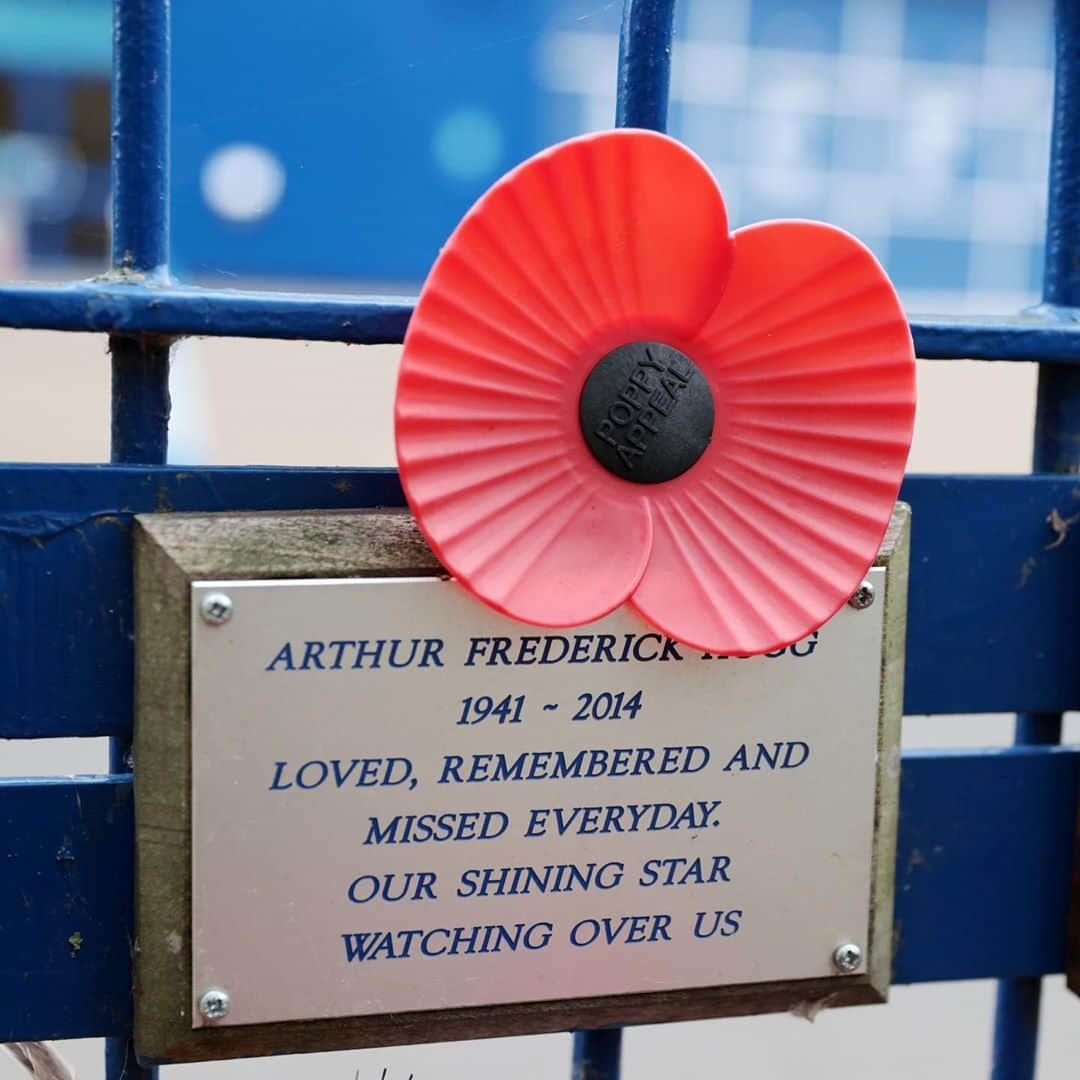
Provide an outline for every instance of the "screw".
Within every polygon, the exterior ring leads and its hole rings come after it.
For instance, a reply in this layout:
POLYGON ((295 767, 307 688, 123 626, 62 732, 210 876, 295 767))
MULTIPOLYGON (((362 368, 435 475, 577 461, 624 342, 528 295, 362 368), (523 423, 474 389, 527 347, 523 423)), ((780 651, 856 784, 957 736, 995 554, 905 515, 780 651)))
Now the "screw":
POLYGON ((218 988, 209 988, 199 998, 198 1007, 201 1014, 207 1020, 220 1020, 227 1016, 231 1003, 229 995, 225 990, 218 988))
POLYGON ((862 963, 863 956, 862 949, 852 941, 845 941, 838 945, 834 950, 832 957, 833 965, 839 973, 848 974, 855 972, 862 963))
POLYGON ((857 610, 864 610, 873 605, 875 594, 873 584, 868 580, 864 580, 852 595, 848 602, 849 606, 857 610))
POLYGON ((204 622, 212 626, 219 626, 229 621, 233 612, 233 603, 230 597, 224 593, 216 592, 204 596, 200 605, 200 613, 204 622))

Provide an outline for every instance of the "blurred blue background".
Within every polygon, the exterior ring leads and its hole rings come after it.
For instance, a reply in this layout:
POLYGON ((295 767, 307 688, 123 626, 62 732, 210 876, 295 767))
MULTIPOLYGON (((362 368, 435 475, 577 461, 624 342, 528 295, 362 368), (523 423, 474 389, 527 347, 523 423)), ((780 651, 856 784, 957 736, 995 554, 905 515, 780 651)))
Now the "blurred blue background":
MULTIPOLYGON (((278 4, 241 0, 184 0, 174 5, 173 136, 173 245, 175 273, 192 281, 314 288, 415 289, 448 233, 474 198, 500 173, 553 140, 612 124, 620 0, 398 0, 393 4, 323 0, 278 4)), ((1038 299, 1052 77, 1049 0, 683 0, 677 6, 670 130, 704 156, 722 184, 734 225, 783 216, 817 217, 847 227, 875 249, 911 307, 1007 310, 1038 299)), ((104 268, 107 251, 109 2, 105 0, 0 0, 0 274, 54 278, 104 268)))

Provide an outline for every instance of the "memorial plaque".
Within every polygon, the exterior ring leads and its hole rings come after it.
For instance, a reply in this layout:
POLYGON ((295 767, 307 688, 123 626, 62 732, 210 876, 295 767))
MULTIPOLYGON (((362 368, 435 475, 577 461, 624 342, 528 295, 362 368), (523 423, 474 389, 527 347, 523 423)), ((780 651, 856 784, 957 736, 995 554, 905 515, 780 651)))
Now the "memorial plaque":
POLYGON ((138 565, 140 608, 138 745, 140 952, 137 1010, 141 1052, 161 1060, 449 1038, 881 1000, 888 984, 902 630, 906 512, 898 510, 881 562, 868 576, 868 591, 804 641, 764 657, 716 657, 673 643, 625 608, 589 626, 549 631, 514 622, 487 609, 437 570, 405 514, 144 518, 138 565), (371 539, 380 525, 398 544, 371 539), (173 659, 158 632, 175 636, 173 659))

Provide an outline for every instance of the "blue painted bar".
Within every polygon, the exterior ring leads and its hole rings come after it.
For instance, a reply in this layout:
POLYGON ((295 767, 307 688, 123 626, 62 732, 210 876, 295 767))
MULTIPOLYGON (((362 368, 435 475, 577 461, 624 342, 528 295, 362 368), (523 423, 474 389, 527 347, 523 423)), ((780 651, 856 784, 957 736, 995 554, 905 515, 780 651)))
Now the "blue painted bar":
POLYGON ((620 1027, 607 1028, 574 1032, 572 1055, 572 1080, 618 1080, 621 1064, 622 1031, 620 1027))
POLYGON ((1080 532, 1057 535, 1047 521, 1054 510, 1065 521, 1080 509, 1080 486, 1074 477, 992 477, 914 476, 906 479, 900 495, 913 506, 905 697, 906 714, 1001 712, 1018 710, 1053 711, 1075 708, 1080 701, 1080 636, 1070 626, 1072 606, 1061 598, 1080 595, 1080 532))
POLYGON ((1055 0, 1055 87, 1048 194, 1048 206, 1043 297, 1046 303, 1080 308, 1080 264, 1076 259, 1077 245, 1080 240, 1080 6, 1076 0, 1055 0))
MULTIPOLYGON (((1064 918, 1068 900, 1068 849, 1080 764, 1080 751, 1054 747, 905 755, 903 768, 896 905, 898 940, 894 981, 907 983, 1060 972, 1065 960, 1064 918)), ((0 876, 0 979, 21 992, 0 997, 0 1038, 7 1040, 123 1034, 130 1022, 129 965, 130 903, 117 884, 131 877, 130 852, 123 841, 132 829, 131 781, 125 777, 79 777, 52 780, 0 781, 0 865, 18 869, 0 876)), ((601 1066, 618 1050, 610 1032, 584 1046, 601 1066)))
POLYGON ((1043 305, 1015 316, 986 316, 954 317, 935 315, 909 317, 916 353, 922 359, 974 359, 986 361, 1030 361, 1057 366, 1075 364, 1080 360, 1080 322, 1076 311, 1043 305))
MULTIPOLYGON (((139 512, 350 508, 405 505, 396 473, 385 470, 279 469, 13 465, 0 469, 0 596, 7 597, 0 632, 0 738, 130 733, 132 685, 130 515, 139 512)), ((1080 707, 1080 628, 1060 599, 1080 591, 1080 533, 1058 540, 1045 519, 1055 507, 1064 518, 1080 507, 1078 483, 1067 477, 926 477, 909 477, 901 494, 914 506, 906 692, 907 713, 987 712, 1021 709, 1052 711, 1080 707)))
POLYGON ((199 469, 104 466, 10 466, 0 471, 0 594, 5 600, 0 626, 0 736, 130 735, 133 674, 130 515, 155 510, 186 510, 343 508, 370 505, 403 505, 403 496, 395 472, 355 470, 199 469))
POLYGON ((133 912, 129 892, 122 884, 132 879, 132 788, 129 778, 82 777, 50 780, 0 780, 0 979, 0 1042, 40 1038, 122 1034, 130 1024, 130 938, 133 912))
POLYGON ((169 387, 170 344, 144 339, 113 336, 110 341, 112 375, 111 386, 111 460, 116 463, 163 464, 167 457, 168 423, 171 409, 169 387))
MULTIPOLYGON (((1055 88, 1048 198, 1048 211, 1043 296, 1044 303, 1076 320, 1080 306, 1080 3, 1076 0, 1057 0, 1055 7, 1055 88)), ((1052 366, 1053 356, 1041 358, 1036 422, 1034 468, 1038 471, 1075 472, 1080 464, 1080 371, 1052 366)))
POLYGON ((170 55, 169 0, 114 0, 112 94, 112 263, 115 270, 167 277, 169 229, 169 77, 170 55))
MULTIPOLYGON (((170 0, 113 0, 113 57, 111 95, 112 271, 117 277, 167 281, 169 277, 170 0)), ((111 372, 111 461, 160 466, 166 462, 170 405, 169 386, 170 338, 142 336, 110 336, 111 372)), ((106 1042, 106 1080, 156 1080, 157 1069, 143 1069, 136 1059, 130 1030, 106 1042)), ((126 733, 110 743, 110 768, 115 773, 130 773, 130 734, 126 733)), ((133 890, 132 878, 117 882, 116 891, 130 898, 133 890)), ((133 833, 117 838, 118 845, 131 851, 134 842, 133 833)))
POLYGON ((1041 976, 1001 980, 998 984, 995 1005, 991 1064, 991 1080, 1024 1080, 1035 1075, 1040 1015, 1041 993, 1041 976))
POLYGON ((412 298, 252 292, 204 289, 186 285, 95 280, 66 285, 9 285, 0 287, 0 326, 130 334, 142 333, 175 337, 209 335, 217 336, 336 341, 358 344, 401 343, 415 302, 412 298))
POLYGON ((616 126, 666 131, 669 93, 674 0, 628 0, 623 9, 618 64, 616 126))
MULTIPOLYGON (((114 40, 111 106, 112 258, 113 273, 122 278, 136 274, 139 281, 168 279, 169 225, 169 0, 114 0, 114 40)), ((169 340, 121 336, 111 338, 112 376, 111 459, 115 462, 158 464, 166 461, 169 409, 169 340)))
MULTIPOLYGON (((64 285, 12 284, 0 285, 0 327, 170 336, 214 336, 333 341, 357 344, 401 343, 416 300, 412 297, 336 295, 209 289, 184 284, 97 279, 64 285)), ((1073 311, 1042 307, 1021 315, 959 318, 912 315, 911 327, 917 354, 924 359, 979 359, 989 361, 1035 361, 1064 366, 1080 362, 1080 325, 1073 311)))
POLYGON ((1061 970, 1065 957, 1065 928, 1069 894, 1070 856, 1080 762, 1080 752, 1058 747, 1031 747, 981 751, 909 752, 903 758, 896 880, 894 982, 900 983, 1010 976, 1036 976, 1061 970))

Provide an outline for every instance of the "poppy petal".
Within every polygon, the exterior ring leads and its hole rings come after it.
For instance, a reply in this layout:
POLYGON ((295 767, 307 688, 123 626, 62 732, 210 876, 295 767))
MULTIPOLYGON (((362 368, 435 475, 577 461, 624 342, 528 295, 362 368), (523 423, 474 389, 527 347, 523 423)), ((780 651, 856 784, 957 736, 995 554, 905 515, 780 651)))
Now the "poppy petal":
POLYGON ((468 461, 459 485, 451 497, 433 498, 427 504, 423 527, 438 557, 468 589, 494 608, 514 618, 537 625, 557 627, 579 625, 602 617, 627 600, 643 573, 652 540, 651 516, 645 499, 615 498, 574 477, 571 463, 533 453, 530 446, 520 445, 502 463, 478 456, 468 461))
POLYGON ((648 620, 674 638, 709 651, 731 655, 762 654, 798 640, 829 619, 852 594, 875 557, 892 512, 911 441, 915 402, 915 363, 909 328, 896 293, 870 251, 842 230, 814 222, 768 222, 735 232, 733 272, 724 296, 691 348, 710 381, 716 398, 717 420, 712 444, 697 466, 665 488, 654 504, 654 549, 632 603, 648 620))
POLYGON ((582 383, 595 362, 611 348, 637 338, 692 337, 710 316, 732 260, 726 213, 716 182, 698 158, 678 142, 653 132, 622 130, 575 138, 528 160, 494 185, 462 220, 435 262, 409 324, 398 381, 395 424, 399 468, 411 509, 429 542, 448 569, 484 601, 516 618, 541 625, 570 625, 596 619, 627 599, 647 561, 652 526, 646 496, 605 471, 586 449, 577 417, 582 383))

